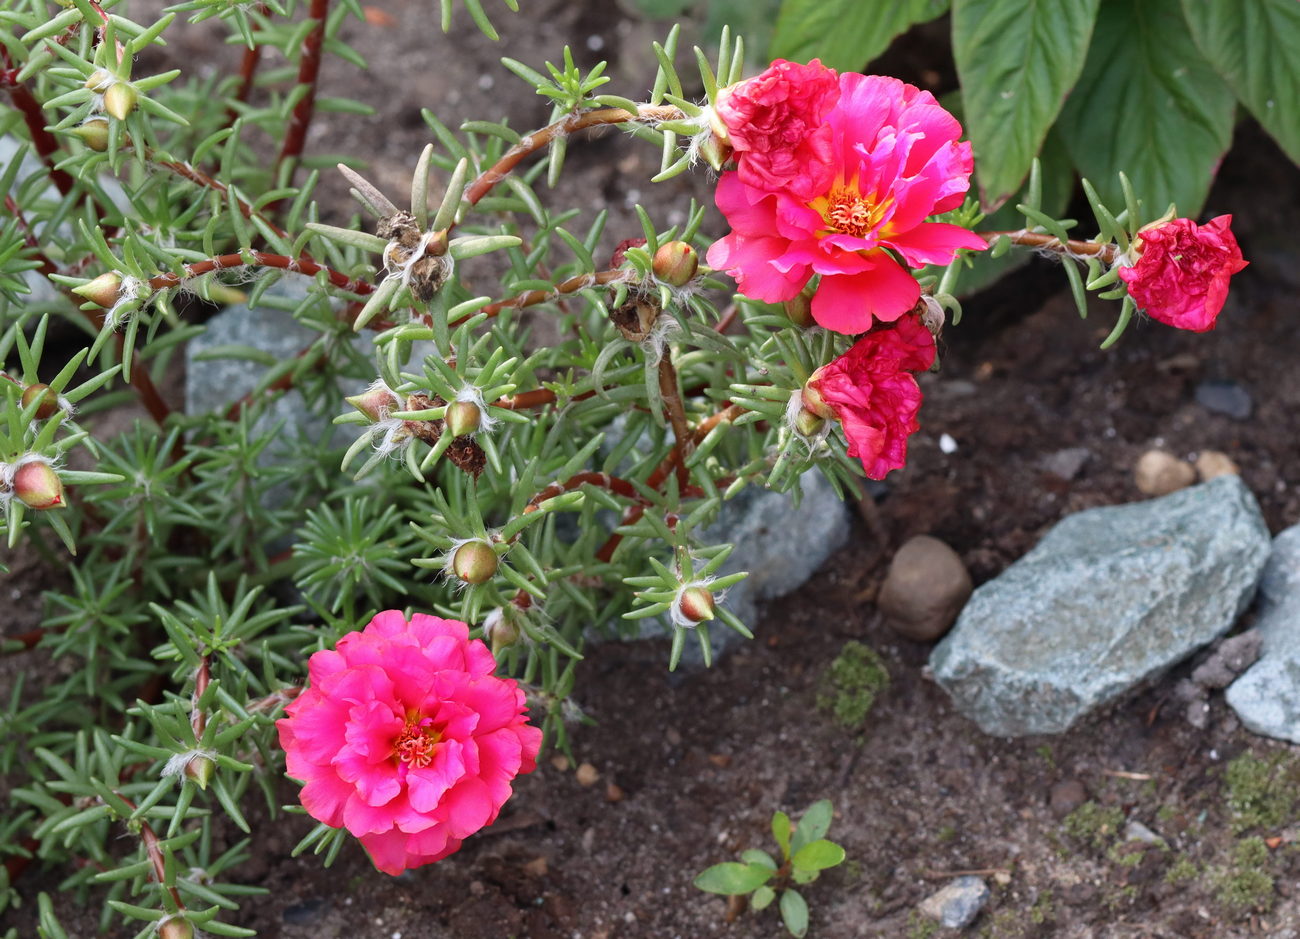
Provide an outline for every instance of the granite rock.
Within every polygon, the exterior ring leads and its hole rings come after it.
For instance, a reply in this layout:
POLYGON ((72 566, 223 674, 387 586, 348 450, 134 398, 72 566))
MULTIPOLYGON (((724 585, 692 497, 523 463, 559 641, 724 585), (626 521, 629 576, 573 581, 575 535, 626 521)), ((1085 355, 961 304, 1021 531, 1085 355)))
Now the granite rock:
POLYGON ((981 877, 967 875, 957 878, 923 901, 919 908, 922 914, 936 920, 944 927, 950 929, 962 929, 972 923, 990 897, 990 890, 981 877))
POLYGON ((1146 502, 1087 510, 1061 520, 1026 557, 975 591, 953 630, 935 649, 929 662, 935 679, 949 693, 958 709, 988 733, 1003 736, 1063 732, 1089 712, 1154 677, 1228 631, 1251 600, 1269 552, 1269 536, 1255 500, 1239 477, 1229 475, 1146 502))

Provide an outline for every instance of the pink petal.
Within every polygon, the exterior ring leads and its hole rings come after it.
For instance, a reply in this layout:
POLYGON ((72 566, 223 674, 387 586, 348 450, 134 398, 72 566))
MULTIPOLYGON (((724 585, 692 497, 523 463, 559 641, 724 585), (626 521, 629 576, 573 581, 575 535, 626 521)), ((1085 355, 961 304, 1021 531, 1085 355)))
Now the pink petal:
POLYGON ((885 244, 897 250, 911 266, 922 266, 928 264, 947 264, 951 262, 959 249, 984 250, 989 246, 983 238, 964 227, 948 223, 923 223, 909 230, 886 239, 885 244))
POLYGON ((433 760, 428 766, 409 770, 406 781, 411 808, 418 813, 430 813, 437 807, 447 790, 458 783, 465 776, 465 765, 462 756, 463 745, 457 740, 446 740, 436 748, 433 760))
POLYGON ((921 295, 917 281, 882 250, 871 254, 878 261, 875 268, 858 274, 823 276, 812 301, 812 313, 815 320, 827 329, 847 334, 863 333, 870 327, 873 317, 885 322, 893 321, 913 308, 921 295))

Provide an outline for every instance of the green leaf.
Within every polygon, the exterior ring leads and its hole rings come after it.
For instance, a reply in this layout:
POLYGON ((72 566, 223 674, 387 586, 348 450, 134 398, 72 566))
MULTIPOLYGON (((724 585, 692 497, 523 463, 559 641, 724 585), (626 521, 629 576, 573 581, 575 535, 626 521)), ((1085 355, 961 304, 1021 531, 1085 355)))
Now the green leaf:
POLYGON ((1253 0, 1235 3, 1224 0, 1182 0, 1182 9, 1196 45, 1233 90, 1238 98, 1295 163, 1300 163, 1300 71, 1297 67, 1297 52, 1300 48, 1300 4, 1292 0, 1253 0))
POLYGON ((773 816, 771 826, 773 836, 781 849, 783 858, 789 857, 790 851, 790 843, 791 821, 786 813, 778 811, 773 816))
POLYGON ((779 907, 787 930, 795 937, 802 937, 807 933, 808 925, 808 910, 806 902, 798 892, 792 889, 787 889, 781 896, 779 907))
POLYGON ((829 829, 833 815, 833 806, 830 800, 819 800, 807 809, 799 821, 792 843, 792 851, 797 854, 804 846, 824 837, 829 829))
POLYGON ((800 869, 812 871, 818 871, 833 867, 843 862, 845 855, 844 849, 839 845, 827 840, 820 839, 806 844, 796 852, 792 858, 793 866, 800 869))
POLYGON ((737 895, 749 893, 766 883, 773 873, 772 869, 764 866, 731 862, 725 862, 708 868, 695 878, 694 884, 697 888, 707 892, 725 895, 737 895))
POLYGON ((932 20, 947 11, 950 0, 891 0, 887 2, 871 2, 867 0, 783 0, 770 49, 771 58, 786 58, 803 62, 817 56, 828 67, 844 70, 858 70, 885 50, 894 38, 916 24, 932 20))
POLYGON ((750 903, 751 908, 756 911, 760 911, 764 909, 772 903, 776 895, 774 890, 769 886, 765 885, 755 890, 751 898, 750 903))
POLYGON ((1067 95, 1083 69, 1100 0, 953 0, 953 53, 962 89, 967 130, 973 145, 980 177, 981 203, 991 210, 1002 204, 1022 183, 1067 95))
POLYGON ((1126 171, 1145 206, 1143 222, 1161 215, 1172 201, 1182 216, 1195 217, 1204 202, 1216 166, 1230 143, 1235 103, 1230 89, 1195 47, 1176 0, 1107 0, 1101 5, 1085 70, 1061 113, 1058 128, 1079 172, 1091 179, 1107 204, 1124 204, 1117 171, 1126 171))

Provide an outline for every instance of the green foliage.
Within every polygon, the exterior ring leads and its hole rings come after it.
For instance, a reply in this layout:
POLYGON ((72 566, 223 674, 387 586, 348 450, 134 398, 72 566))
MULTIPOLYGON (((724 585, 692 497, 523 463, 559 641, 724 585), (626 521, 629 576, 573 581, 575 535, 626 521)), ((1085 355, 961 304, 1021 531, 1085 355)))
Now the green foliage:
POLYGON ((1235 832, 1242 832, 1253 828, 1276 829, 1292 821, 1297 800, 1300 796, 1296 786, 1300 779, 1300 768, 1295 759, 1285 752, 1278 752, 1262 759, 1247 751, 1229 762, 1224 771, 1225 800, 1232 815, 1232 827, 1235 832))
MULTIPOLYGON (((1230 142, 1237 100, 1256 117, 1294 161, 1300 162, 1300 78, 1294 66, 1294 49, 1300 46, 1300 8, 1291 0, 1232 3, 1207 0, 952 0, 951 32, 966 127, 973 142, 981 202, 991 210, 1012 199, 1037 155, 1045 161, 1054 135, 1063 142, 1074 170, 1095 180, 1100 197, 1117 205, 1124 198, 1116 174, 1124 171, 1146 200, 1141 225, 1158 217, 1173 203, 1180 215, 1195 217, 1203 204, 1218 163, 1230 142)), ((949 3, 920 0, 886 4, 839 0, 783 0, 771 54, 803 61, 816 57, 839 70, 862 70, 900 34, 947 11, 949 3)))
POLYGON ((1064 819, 1063 826, 1066 834, 1076 841, 1098 852, 1103 850, 1117 838, 1125 817, 1123 809, 1116 806, 1105 807, 1094 801, 1088 801, 1073 811, 1064 819))
POLYGON ((761 849, 750 849, 742 852, 743 863, 726 862, 712 866, 699 874, 694 881, 696 887, 707 892, 725 895, 751 895, 750 907, 760 911, 779 898, 778 906, 786 929, 792 936, 801 937, 807 933, 809 917, 807 904, 803 896, 791 886, 814 882, 823 870, 839 865, 845 860, 844 849, 825 838, 834 811, 830 800, 822 800, 810 806, 793 829, 789 817, 783 812, 777 811, 772 818, 771 830, 780 850, 780 862, 761 849))
POLYGON ((849 640, 827 670, 818 697, 818 707, 831 712, 837 722, 848 729, 860 729, 879 695, 889 686, 889 674, 884 662, 876 652, 861 642, 849 640))
POLYGON ((1216 898, 1233 913, 1243 913, 1251 911, 1265 912, 1271 908, 1275 899, 1275 881, 1269 870, 1270 859, 1268 847, 1262 838, 1254 836, 1240 840, 1233 848, 1230 865, 1220 870, 1214 878, 1216 898))

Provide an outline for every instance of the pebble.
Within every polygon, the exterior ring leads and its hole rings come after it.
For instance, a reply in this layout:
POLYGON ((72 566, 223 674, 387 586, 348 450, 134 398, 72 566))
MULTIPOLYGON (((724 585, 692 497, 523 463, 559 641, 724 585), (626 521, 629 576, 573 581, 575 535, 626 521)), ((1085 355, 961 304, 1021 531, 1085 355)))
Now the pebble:
POLYGON ((598 770, 590 763, 584 761, 577 769, 575 773, 575 777, 579 784, 585 787, 589 787, 599 780, 600 774, 598 770))
POLYGON ((962 929, 974 921, 990 896, 989 888, 981 878, 969 875, 957 878, 920 903, 919 909, 922 914, 938 921, 943 926, 950 929, 962 929))
POLYGON ((1059 450, 1047 455, 1041 463, 1045 471, 1066 481, 1070 481, 1077 477, 1083 467, 1091 456, 1091 451, 1084 447, 1073 447, 1059 450))
POLYGON ((1083 783, 1078 780, 1072 779, 1059 782, 1052 786, 1049 796, 1049 807, 1054 816, 1063 818, 1088 801, 1088 795, 1083 783))
POLYGON ((326 898, 310 898, 285 908, 282 913, 282 920, 288 925, 309 925, 318 921, 331 909, 332 903, 326 898))
POLYGON ((1194 483, 1197 477, 1196 471, 1191 465, 1163 450, 1153 449, 1143 454, 1137 462, 1135 469, 1135 482, 1138 489, 1144 494, 1154 496, 1163 496, 1187 487, 1194 483))
POLYGON ((540 856, 527 862, 523 866, 525 872, 532 876, 543 877, 547 874, 549 869, 547 860, 544 856, 540 856))
POLYGON ((1199 383, 1195 392, 1195 399, 1201 406, 1212 412, 1221 414, 1239 420, 1247 420, 1253 412, 1253 401, 1251 395, 1243 386, 1232 380, 1216 380, 1208 379, 1199 383))
POLYGON ((1205 481, 1223 475, 1240 475, 1240 471, 1236 463, 1226 454, 1219 451, 1208 450, 1201 452, 1196 461, 1195 468, 1201 480, 1205 481))
POLYGON ((972 581, 960 557, 943 541, 921 534, 906 541, 895 555, 877 598, 878 607, 893 630, 906 638, 921 642, 932 641, 946 634, 972 593, 972 581))
POLYGON ((615 783, 609 782, 606 787, 605 796, 606 802, 615 803, 622 801, 625 797, 624 790, 615 783))
POLYGON ((1124 837, 1126 841, 1136 841, 1158 846, 1166 846, 1166 841, 1149 828, 1137 820, 1130 820, 1124 830, 1124 837))
POLYGON ((570 763, 567 757, 562 754, 555 754, 550 761, 552 766, 559 772, 565 772, 569 769, 570 763))

